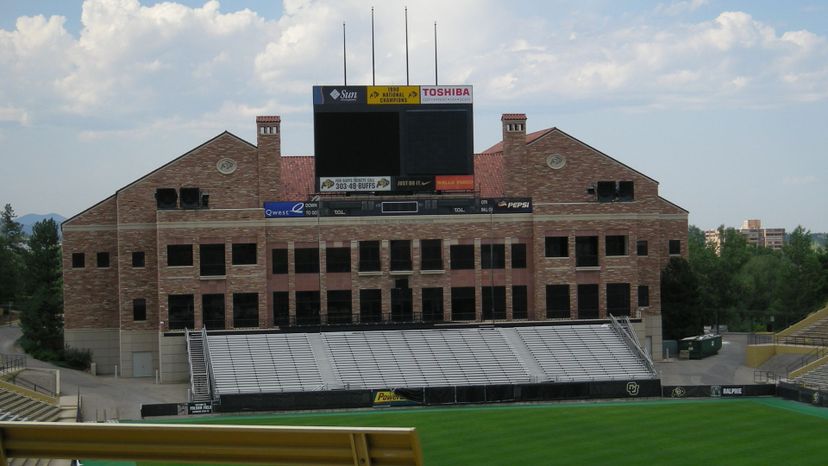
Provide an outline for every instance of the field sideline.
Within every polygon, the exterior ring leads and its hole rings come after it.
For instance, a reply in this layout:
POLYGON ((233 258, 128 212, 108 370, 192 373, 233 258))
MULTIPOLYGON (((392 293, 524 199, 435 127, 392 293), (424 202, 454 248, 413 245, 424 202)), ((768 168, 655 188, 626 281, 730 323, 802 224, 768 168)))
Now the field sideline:
MULTIPOLYGON (((743 464, 824 464, 828 448, 828 410, 774 398, 671 400, 636 402, 593 402, 434 408, 397 408, 341 412, 202 417, 168 421, 172 422, 264 425, 399 426, 415 426, 419 433, 426 462, 430 465, 526 465, 559 464, 619 465, 664 464, 678 465, 743 464)), ((89 461, 84 466, 119 465, 132 463, 89 461)))

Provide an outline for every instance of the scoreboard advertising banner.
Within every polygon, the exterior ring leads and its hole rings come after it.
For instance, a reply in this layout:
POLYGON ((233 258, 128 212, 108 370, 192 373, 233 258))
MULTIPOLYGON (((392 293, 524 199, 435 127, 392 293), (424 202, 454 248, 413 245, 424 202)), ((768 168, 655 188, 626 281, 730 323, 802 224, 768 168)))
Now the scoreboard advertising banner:
POLYGON ((333 217, 344 216, 348 217, 402 215, 447 215, 470 214, 520 214, 533 213, 532 198, 469 198, 463 199, 434 197, 412 200, 369 200, 333 199, 320 202, 284 201, 264 202, 263 209, 265 218, 282 218, 333 217))
POLYGON ((442 104, 473 104, 473 87, 469 85, 437 85, 433 86, 313 86, 314 105, 340 105, 344 104, 395 105, 442 104))

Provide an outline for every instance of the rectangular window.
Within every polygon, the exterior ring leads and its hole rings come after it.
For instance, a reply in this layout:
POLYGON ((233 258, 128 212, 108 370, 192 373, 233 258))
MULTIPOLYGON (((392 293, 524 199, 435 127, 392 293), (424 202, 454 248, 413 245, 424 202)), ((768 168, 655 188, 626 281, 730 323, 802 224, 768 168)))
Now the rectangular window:
POLYGON ((426 322, 438 322, 443 321, 444 316, 443 295, 443 288, 436 287, 438 288, 422 288, 421 292, 422 296, 422 320, 426 322))
POLYGON ((296 321, 297 325, 320 325, 320 291, 296 291, 296 321))
POLYGON ((380 289, 362 289, 360 292, 360 321, 363 323, 367 323, 382 322, 382 311, 381 304, 382 302, 380 289))
POLYGON ((485 286, 481 288, 482 304, 482 312, 483 320, 506 320, 506 295, 504 286, 485 287, 485 286))
POLYGON ((143 298, 138 298, 133 300, 133 321, 146 321, 146 300, 143 298))
POLYGON ((218 244, 202 244, 199 246, 200 258, 200 276, 223 276, 226 274, 225 265, 225 245, 223 242, 218 244))
POLYGON ((443 270, 442 251, 442 240, 438 239, 432 239, 428 240, 421 240, 420 244, 421 248, 421 270, 443 270))
POLYGON ((408 271, 412 270, 411 247, 411 240, 390 240, 390 249, 391 271, 408 271))
POLYGON ((681 241, 679 240, 669 240, 669 255, 680 255, 681 253, 681 241))
POLYGON ((599 265, 598 256, 598 236, 585 236, 583 237, 576 237, 576 267, 593 267, 599 265))
POLYGON ((452 312, 452 320, 458 321, 461 320, 476 320, 475 299, 475 287, 452 287, 451 290, 452 312))
POLYGON ((344 273, 351 272, 351 252, 350 248, 344 247, 339 248, 326 248, 326 273, 344 273))
POLYGON ((274 324, 280 327, 286 327, 290 325, 289 306, 289 292, 285 291, 281 291, 277 292, 273 292, 273 316, 274 324))
POLYGON ((169 328, 173 330, 176 329, 194 329, 194 297, 191 293, 187 295, 168 295, 168 310, 169 328))
POLYGON ((380 252, 380 241, 359 241, 359 272, 381 271, 380 252))
POLYGON ((474 245, 452 245, 450 248, 450 253, 451 269, 455 270, 468 269, 475 269, 474 258, 474 245))
POLYGON ((569 286, 567 283, 562 285, 546 285, 546 317, 552 319, 568 319, 571 317, 570 312, 570 301, 569 286))
POLYGON ((142 251, 133 251, 132 254, 132 267, 137 268, 141 268, 145 267, 145 253, 142 251))
POLYGON ((352 294, 351 290, 334 290, 327 292, 327 299, 328 317, 327 322, 330 324, 348 324, 352 322, 352 294))
POLYGON ((528 293, 527 286, 523 285, 517 285, 512 287, 512 295, 513 319, 528 319, 528 293))
POLYGON ((295 261, 296 273, 319 273, 319 252, 318 248, 299 248, 295 250, 295 261))
POLYGON ((545 257, 569 257, 568 242, 568 237, 564 236, 558 236, 554 237, 545 237, 545 257))
POLYGON ((72 256, 72 268, 84 268, 85 266, 85 253, 73 253, 72 256))
POLYGON ((634 181, 599 181, 597 184, 597 198, 599 202, 629 202, 634 200, 634 181))
POLYGON ((645 285, 638 285, 638 307, 646 307, 650 305, 649 298, 649 286, 645 285))
POLYGON ((634 181, 619 181, 617 187, 616 200, 620 202, 629 202, 634 200, 634 181))
POLYGON ((577 285, 578 299, 578 319, 597 319, 599 316, 599 286, 596 284, 577 285))
POLYGON ((412 289, 407 287, 403 288, 395 288, 397 287, 391 289, 391 320, 394 322, 409 322, 413 321, 412 289))
POLYGON ((609 283, 606 285, 607 313, 616 316, 630 316, 630 283, 609 283))
POLYGON ((606 256, 627 256, 627 249, 628 237, 625 235, 608 235, 605 238, 606 253, 605 251, 606 256))
POLYGON ((96 264, 98 268, 106 268, 110 267, 110 256, 109 252, 98 252, 96 255, 96 264))
POLYGON ((193 249, 192 244, 184 244, 182 245, 167 245, 167 266, 193 266, 193 249))
POLYGON ((513 243, 511 246, 511 265, 512 269, 523 269, 527 267, 526 254, 526 243, 513 243))
POLYGON ((483 244, 481 247, 481 269, 505 269, 505 245, 501 244, 483 244))
POLYGON ((272 274, 288 274, 288 249, 272 249, 272 274))
POLYGON ((258 293, 233 293, 233 324, 234 328, 254 327, 258 327, 259 323, 258 310, 258 293))
POLYGON ((232 265, 255 265, 257 262, 257 247, 256 243, 234 243, 232 246, 232 265))
POLYGON ((638 256, 647 256, 648 254, 648 241, 646 240, 638 240, 636 243, 636 252, 638 256))
POLYGON ((616 189, 616 181, 599 181, 597 184, 597 197, 599 202, 610 202, 615 199, 616 189))
POLYGON ((202 297, 202 313, 205 327, 209 330, 224 329, 225 327, 225 294, 204 294, 202 297))

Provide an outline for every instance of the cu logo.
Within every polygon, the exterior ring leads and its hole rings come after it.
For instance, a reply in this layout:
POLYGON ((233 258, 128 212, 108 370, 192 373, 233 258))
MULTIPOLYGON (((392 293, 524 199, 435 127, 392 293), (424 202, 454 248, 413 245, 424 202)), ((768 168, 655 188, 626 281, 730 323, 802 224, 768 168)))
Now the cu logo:
POLYGON ((675 387, 672 391, 671 393, 671 397, 676 398, 682 398, 686 396, 686 391, 684 387, 675 387))
POLYGON ((638 396, 640 388, 639 384, 633 381, 627 383, 626 388, 627 393, 631 396, 638 396))

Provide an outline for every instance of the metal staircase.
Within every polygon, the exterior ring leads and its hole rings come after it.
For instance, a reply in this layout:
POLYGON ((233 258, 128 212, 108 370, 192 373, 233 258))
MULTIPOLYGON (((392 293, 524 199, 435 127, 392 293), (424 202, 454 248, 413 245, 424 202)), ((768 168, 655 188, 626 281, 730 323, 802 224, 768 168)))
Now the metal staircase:
POLYGON ((197 402, 208 402, 212 400, 212 394, 208 358, 206 328, 199 332, 195 331, 186 331, 186 337, 190 370, 190 379, 191 383, 190 392, 190 401, 197 402))

